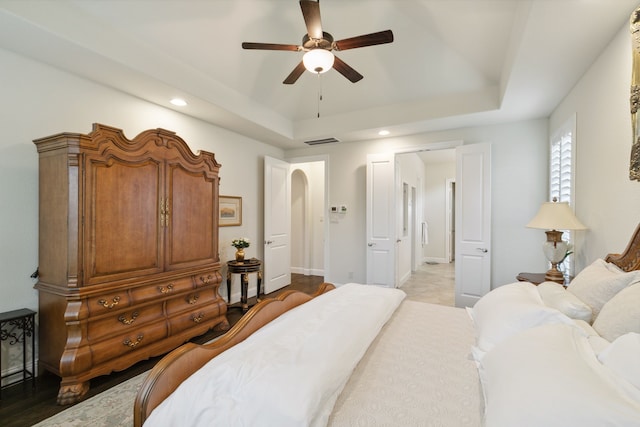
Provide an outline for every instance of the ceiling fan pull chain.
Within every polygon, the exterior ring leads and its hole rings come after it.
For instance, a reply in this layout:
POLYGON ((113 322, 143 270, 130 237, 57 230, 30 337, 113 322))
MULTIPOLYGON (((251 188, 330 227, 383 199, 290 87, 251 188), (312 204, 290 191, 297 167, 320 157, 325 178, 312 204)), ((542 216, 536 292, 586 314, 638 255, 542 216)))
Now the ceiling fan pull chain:
POLYGON ((318 89, 317 108, 317 118, 320 118, 320 101, 322 101, 322 90, 321 77, 321 73, 317 73, 318 79, 318 89))
POLYGON ((317 107, 317 118, 320 118, 320 102, 322 98, 322 91, 321 78, 321 74, 319 73, 317 73, 318 79, 318 88, 317 107))

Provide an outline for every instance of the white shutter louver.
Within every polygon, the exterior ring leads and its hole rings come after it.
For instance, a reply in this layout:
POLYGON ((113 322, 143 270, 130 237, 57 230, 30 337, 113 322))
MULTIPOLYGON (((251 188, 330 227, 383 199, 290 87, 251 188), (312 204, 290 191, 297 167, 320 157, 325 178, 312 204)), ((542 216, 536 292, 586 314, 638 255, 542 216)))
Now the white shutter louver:
MULTIPOLYGON (((556 199, 560 202, 566 202, 573 207, 574 158, 575 154, 575 130, 575 116, 566 123, 555 133, 551 139, 550 150, 550 174, 549 178, 550 192, 550 200, 556 199)), ((573 272, 573 267, 572 258, 570 257, 563 262, 564 271, 571 275, 573 272)), ((564 230, 563 239, 572 243, 572 236, 570 230, 564 230)))

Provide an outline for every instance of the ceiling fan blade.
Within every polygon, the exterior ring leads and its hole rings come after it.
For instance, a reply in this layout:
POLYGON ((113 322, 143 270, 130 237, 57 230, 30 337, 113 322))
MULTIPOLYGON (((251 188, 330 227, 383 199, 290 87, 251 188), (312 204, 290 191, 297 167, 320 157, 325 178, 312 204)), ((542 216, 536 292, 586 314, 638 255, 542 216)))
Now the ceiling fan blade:
POLYGON ((301 61, 287 77, 283 82, 283 84, 292 84, 296 82, 299 77, 303 74, 306 69, 302 61, 301 61))
POLYGON ((310 0, 300 0, 300 5, 305 23, 306 24, 308 36, 312 39, 323 39, 323 34, 321 22, 320 10, 318 1, 310 0))
POLYGON ((334 60, 333 68, 353 83, 357 82, 363 78, 363 76, 336 56, 334 60))
POLYGON ((297 45, 283 44, 263 43, 251 42, 242 42, 242 49, 250 49, 271 50, 294 51, 301 50, 300 46, 297 45))
POLYGON ((393 34, 391 30, 386 30, 379 32, 373 33, 354 37, 341 40, 334 42, 335 49, 342 51, 344 50, 369 46, 390 43, 394 40, 393 34))

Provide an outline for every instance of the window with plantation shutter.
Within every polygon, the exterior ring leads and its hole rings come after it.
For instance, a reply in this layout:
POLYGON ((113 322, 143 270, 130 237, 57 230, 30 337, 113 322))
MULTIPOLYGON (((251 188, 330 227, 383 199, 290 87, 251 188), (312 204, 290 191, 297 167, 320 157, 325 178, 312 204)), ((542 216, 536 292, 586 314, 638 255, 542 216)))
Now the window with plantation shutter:
MULTIPOLYGON (((575 115, 553 133, 550 142, 550 175, 549 179, 550 187, 549 191, 550 201, 556 200, 560 202, 568 202, 573 208, 574 184, 575 154, 575 121, 575 115)), ((562 268, 566 274, 573 275, 573 266, 572 257, 567 257, 563 263, 562 268)), ((563 239, 573 244, 573 236, 569 230, 564 230, 563 239)))

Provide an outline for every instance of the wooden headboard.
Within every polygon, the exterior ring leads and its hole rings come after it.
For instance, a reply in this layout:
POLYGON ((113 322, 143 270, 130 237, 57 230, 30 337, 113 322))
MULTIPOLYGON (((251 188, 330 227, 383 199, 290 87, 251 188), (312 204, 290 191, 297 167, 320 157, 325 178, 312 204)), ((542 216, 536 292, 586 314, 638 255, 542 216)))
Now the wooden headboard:
POLYGON ((639 224, 629 242, 625 250, 620 254, 608 254, 604 261, 615 264, 623 270, 629 272, 629 271, 640 270, 640 224, 639 224))

